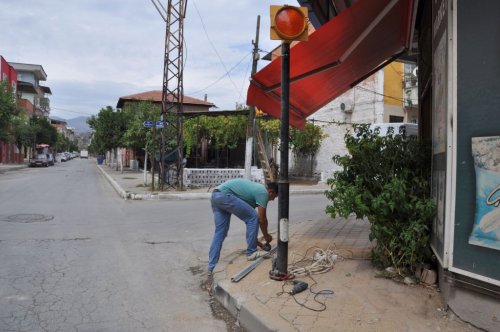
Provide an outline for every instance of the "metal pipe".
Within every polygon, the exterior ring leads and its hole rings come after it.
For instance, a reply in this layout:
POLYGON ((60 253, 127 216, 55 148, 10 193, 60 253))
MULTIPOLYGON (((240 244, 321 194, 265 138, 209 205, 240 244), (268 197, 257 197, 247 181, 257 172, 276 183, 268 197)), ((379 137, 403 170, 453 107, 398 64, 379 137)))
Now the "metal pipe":
MULTIPOLYGON (((238 282, 242 279, 253 270, 265 259, 267 259, 267 257, 259 257, 259 258, 250 264, 231 278, 232 283, 233 282, 238 282)), ((275 247, 269 251, 268 257, 270 257, 276 251, 277 247, 275 247)))

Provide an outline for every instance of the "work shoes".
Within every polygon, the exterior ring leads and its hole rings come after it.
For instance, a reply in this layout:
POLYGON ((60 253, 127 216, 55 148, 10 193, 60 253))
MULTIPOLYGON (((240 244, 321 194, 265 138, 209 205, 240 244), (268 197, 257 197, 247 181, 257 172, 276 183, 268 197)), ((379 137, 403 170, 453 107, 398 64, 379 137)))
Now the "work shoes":
POLYGON ((247 260, 249 261, 253 261, 260 257, 269 257, 269 254, 271 253, 267 252, 258 250, 251 254, 252 255, 247 256, 247 260))

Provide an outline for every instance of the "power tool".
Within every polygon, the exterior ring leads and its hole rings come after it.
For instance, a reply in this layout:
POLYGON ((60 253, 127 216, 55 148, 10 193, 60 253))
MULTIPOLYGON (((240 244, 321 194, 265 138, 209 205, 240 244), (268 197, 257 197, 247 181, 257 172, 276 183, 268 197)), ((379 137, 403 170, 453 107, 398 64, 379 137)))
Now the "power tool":
POLYGON ((305 282, 297 280, 293 280, 293 287, 291 291, 289 293, 290 295, 294 295, 299 293, 307 289, 308 288, 308 284, 305 282))
POLYGON ((257 245, 263 250, 269 252, 271 249, 271 245, 268 243, 266 242, 265 244, 261 243, 263 242, 257 241, 257 245))

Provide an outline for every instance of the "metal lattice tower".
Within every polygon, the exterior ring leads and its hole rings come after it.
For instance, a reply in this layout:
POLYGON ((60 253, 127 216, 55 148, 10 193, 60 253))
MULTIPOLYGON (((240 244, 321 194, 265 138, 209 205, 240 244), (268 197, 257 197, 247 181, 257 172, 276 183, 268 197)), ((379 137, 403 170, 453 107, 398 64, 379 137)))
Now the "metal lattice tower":
POLYGON ((176 129, 177 169, 177 189, 183 189, 183 130, 183 45, 184 38, 183 34, 185 13, 187 0, 168 0, 168 4, 166 20, 164 66, 162 96, 162 117, 164 124, 161 134, 161 139, 162 147, 160 155, 161 160, 160 173, 160 177, 161 181, 160 188, 163 189, 165 173, 165 157, 166 129, 167 125, 174 127, 176 129), (176 119, 168 123, 166 114, 174 114, 176 119))

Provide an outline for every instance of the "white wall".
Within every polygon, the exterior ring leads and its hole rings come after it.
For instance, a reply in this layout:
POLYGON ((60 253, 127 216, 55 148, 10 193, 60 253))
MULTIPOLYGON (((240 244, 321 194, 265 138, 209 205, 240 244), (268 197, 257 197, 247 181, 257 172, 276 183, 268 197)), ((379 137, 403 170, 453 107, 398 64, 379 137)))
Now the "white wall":
MULTIPOLYGON (((351 130, 351 123, 379 123, 383 122, 384 115, 383 92, 383 82, 384 78, 383 71, 379 71, 365 80, 356 87, 348 91, 336 99, 332 101, 308 118, 309 122, 314 119, 316 125, 320 125, 328 136, 324 140, 316 157, 316 168, 315 172, 320 178, 321 182, 326 182, 333 172, 340 169, 332 160, 333 155, 338 154, 343 155, 348 153, 344 143, 344 136, 347 130, 351 130), (352 101, 353 108, 351 113, 341 111, 340 105, 344 101, 347 105, 352 101), (330 123, 334 121, 344 123, 341 125, 330 123)), ((293 156, 290 165, 293 166, 293 156)))

